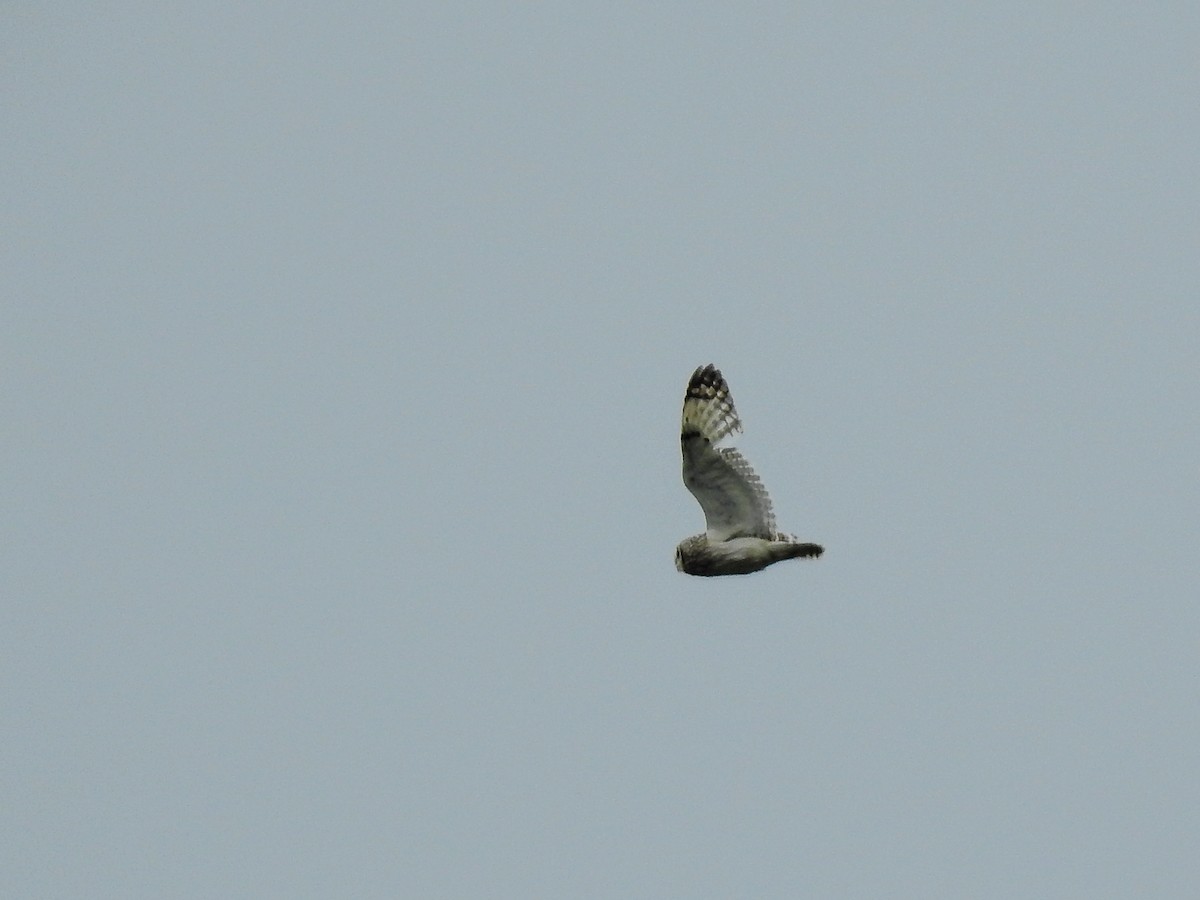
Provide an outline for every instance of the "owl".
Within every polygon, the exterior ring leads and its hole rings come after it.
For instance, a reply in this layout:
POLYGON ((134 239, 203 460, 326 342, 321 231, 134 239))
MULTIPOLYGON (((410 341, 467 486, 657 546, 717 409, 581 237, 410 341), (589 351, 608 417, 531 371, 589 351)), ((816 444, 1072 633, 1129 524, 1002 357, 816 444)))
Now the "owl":
POLYGON ((763 485, 744 457, 733 447, 717 448, 716 444, 731 433, 743 430, 722 372, 710 364, 695 370, 688 384, 683 405, 681 434, 683 481, 704 510, 707 531, 685 539, 678 546, 675 557, 677 570, 691 575, 706 576, 749 574, 785 559, 820 556, 825 548, 776 531, 772 503, 763 485))

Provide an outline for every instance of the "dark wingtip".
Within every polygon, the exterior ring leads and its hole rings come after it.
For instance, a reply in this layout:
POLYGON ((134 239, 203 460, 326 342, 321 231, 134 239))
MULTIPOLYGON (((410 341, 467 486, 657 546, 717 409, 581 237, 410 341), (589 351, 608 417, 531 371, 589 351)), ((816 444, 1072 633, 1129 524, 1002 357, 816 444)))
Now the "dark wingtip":
POLYGON ((709 396, 709 391, 719 390, 724 383, 724 379, 719 369, 714 364, 710 363, 696 369, 689 380, 687 391, 687 395, 699 397, 709 396))

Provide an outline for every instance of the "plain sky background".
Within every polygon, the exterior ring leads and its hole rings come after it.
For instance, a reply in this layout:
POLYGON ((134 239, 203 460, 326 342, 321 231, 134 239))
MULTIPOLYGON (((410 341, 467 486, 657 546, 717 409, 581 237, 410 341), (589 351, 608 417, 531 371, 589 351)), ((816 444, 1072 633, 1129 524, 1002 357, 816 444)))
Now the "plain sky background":
POLYGON ((0 894, 12 898, 639 897, 1041 898, 1193 897, 1200 880, 1200 152, 1200 12, 1195 4, 1005 2, 978 4, 6 3, 0 15, 3 502, 0 645, 3 704, 0 894), (679 477, 677 417, 689 373, 710 360, 726 372, 748 432, 738 441, 772 492, 781 528, 826 545, 826 556, 741 578, 691 579, 673 569, 674 545, 703 524, 679 477))

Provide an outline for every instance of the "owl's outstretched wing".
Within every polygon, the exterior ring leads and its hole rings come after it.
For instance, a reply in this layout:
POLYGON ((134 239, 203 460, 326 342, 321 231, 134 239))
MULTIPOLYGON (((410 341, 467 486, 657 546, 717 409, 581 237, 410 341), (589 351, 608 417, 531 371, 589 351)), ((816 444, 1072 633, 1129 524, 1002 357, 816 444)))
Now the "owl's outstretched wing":
POLYGON ((697 369, 689 382, 683 408, 681 435, 684 481, 705 512, 708 541, 717 542, 739 537, 758 537, 771 540, 776 537, 772 505, 764 486, 747 461, 735 448, 715 448, 717 442, 732 432, 741 431, 741 426, 727 384, 719 371, 711 364, 697 369))

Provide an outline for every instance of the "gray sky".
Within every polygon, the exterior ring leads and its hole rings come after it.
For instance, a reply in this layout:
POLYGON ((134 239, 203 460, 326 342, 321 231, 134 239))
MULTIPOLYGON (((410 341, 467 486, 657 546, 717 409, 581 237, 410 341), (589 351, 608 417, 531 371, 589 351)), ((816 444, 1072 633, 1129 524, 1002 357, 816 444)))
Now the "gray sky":
POLYGON ((1197 540, 1200 535, 1200 222, 1197 171, 1200 16, 1194 4, 985 4, 355 4, 8 4, 0 18, 4 479, 0 644, 4 728, 0 894, 15 897, 1185 897, 1200 880, 1197 540), (826 556, 734 579, 687 579, 672 567, 673 546, 703 523, 678 474, 678 411, 691 369, 712 360, 726 372, 748 431, 740 445, 772 491, 781 527, 826 545, 826 556))

